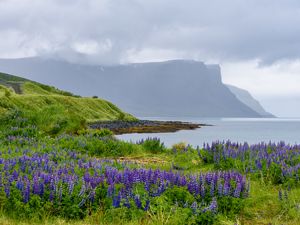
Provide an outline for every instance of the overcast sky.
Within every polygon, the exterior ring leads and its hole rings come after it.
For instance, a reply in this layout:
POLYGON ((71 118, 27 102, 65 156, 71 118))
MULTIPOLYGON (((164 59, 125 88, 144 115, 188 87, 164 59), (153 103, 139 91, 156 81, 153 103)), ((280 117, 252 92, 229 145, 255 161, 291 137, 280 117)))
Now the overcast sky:
POLYGON ((182 58, 199 60, 208 63, 221 63, 224 82, 233 84, 248 90, 258 99, 262 102, 266 109, 279 116, 300 116, 300 0, 154 0, 0 0, 0 58, 13 58, 34 56, 57 57, 74 62, 97 64, 107 64, 152 61, 157 61, 182 58))

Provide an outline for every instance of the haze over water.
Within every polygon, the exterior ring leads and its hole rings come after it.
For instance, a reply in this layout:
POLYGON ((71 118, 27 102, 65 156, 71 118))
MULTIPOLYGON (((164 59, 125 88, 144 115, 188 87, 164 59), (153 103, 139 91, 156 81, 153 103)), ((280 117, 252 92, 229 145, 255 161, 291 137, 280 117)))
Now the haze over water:
POLYGON ((237 142, 247 142, 251 144, 261 142, 268 142, 270 141, 275 142, 284 141, 291 144, 300 144, 300 118, 227 118, 213 119, 191 118, 143 118, 141 119, 162 120, 174 120, 191 122, 205 124, 210 124, 214 126, 204 126, 195 130, 184 130, 173 133, 131 134, 118 135, 117 137, 122 140, 131 141, 135 142, 148 137, 157 137, 169 147, 178 142, 185 142, 188 144, 195 146, 201 146, 205 143, 210 143, 217 140, 229 140, 237 142))

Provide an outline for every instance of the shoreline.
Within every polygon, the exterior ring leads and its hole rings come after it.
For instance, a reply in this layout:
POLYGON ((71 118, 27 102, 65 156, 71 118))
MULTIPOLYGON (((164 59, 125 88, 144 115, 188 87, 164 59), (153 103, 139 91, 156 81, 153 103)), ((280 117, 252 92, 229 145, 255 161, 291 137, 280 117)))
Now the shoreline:
POLYGON ((212 125, 186 122, 178 121, 167 121, 140 120, 136 121, 101 121, 89 124, 89 128, 94 129, 107 129, 111 130, 114 134, 118 135, 122 134, 139 133, 170 133, 175 132, 181 130, 194 130, 202 127, 203 126, 210 126, 212 125))

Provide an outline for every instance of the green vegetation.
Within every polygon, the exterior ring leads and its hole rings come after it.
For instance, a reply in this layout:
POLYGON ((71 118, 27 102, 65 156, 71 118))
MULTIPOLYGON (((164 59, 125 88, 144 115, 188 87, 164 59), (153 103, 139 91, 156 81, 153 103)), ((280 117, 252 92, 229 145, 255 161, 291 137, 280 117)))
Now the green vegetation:
POLYGON ((85 128, 88 122, 114 120, 132 120, 136 119, 132 116, 123 112, 110 102, 100 99, 75 96, 68 92, 62 91, 52 87, 23 79, 18 77, 0 73, 0 112, 2 116, 2 121, 6 120, 11 114, 17 112, 28 119, 40 129, 40 130, 49 134, 56 134, 64 132, 75 132, 80 129, 85 128))
POLYGON ((228 142, 224 143, 218 142, 199 148, 195 148, 184 143, 175 144, 172 148, 167 148, 158 138, 142 140, 137 143, 128 143, 117 140, 109 130, 90 130, 85 127, 86 122, 96 120, 135 119, 110 103, 96 98, 82 98, 60 90, 16 77, 0 74, 0 110, 1 114, 0 129, 0 224, 63 224, 150 224, 225 224, 300 224, 300 146, 281 143, 251 145, 228 142))
MULTIPOLYGON (((260 176, 260 170, 250 173, 245 173, 244 182, 250 185, 250 193, 244 192, 237 195, 238 185, 235 180, 230 180, 231 188, 227 195, 225 191, 227 186, 223 182, 223 178, 217 178, 222 190, 221 196, 219 186, 206 185, 207 180, 223 167, 222 171, 230 171, 234 168, 243 169, 236 154, 228 155, 226 160, 222 159, 222 163, 216 163, 219 159, 215 153, 222 153, 221 143, 213 146, 218 146, 217 152, 211 147, 196 149, 183 143, 176 144, 171 148, 167 148, 157 139, 151 139, 143 140, 136 144, 117 141, 109 130, 79 130, 77 135, 65 134, 51 137, 42 132, 19 114, 15 114, 10 120, 9 127, 1 130, 0 157, 0 224, 7 224, 33 224, 183 224, 300 224, 300 189, 296 182, 293 187, 282 184, 273 184, 269 178, 260 176), (129 173, 131 178, 150 170, 156 170, 170 182, 168 176, 185 176, 187 180, 187 186, 177 185, 172 185, 163 189, 158 183, 151 187, 154 195, 149 196, 140 177, 129 186, 133 197, 128 199, 130 207, 126 206, 125 198, 118 201, 118 193, 124 193, 119 196, 126 196, 126 189, 125 174, 129 173), (204 195, 194 193, 192 178, 196 175, 205 177, 204 195), (51 182, 40 188, 34 182, 45 182, 46 174, 50 174, 58 180, 52 184, 56 187, 51 201, 51 182), (103 177, 104 182, 96 185, 94 200, 90 200, 92 180, 103 177), (125 177, 118 181, 116 179, 111 194, 109 177, 125 177), (30 185, 29 189, 24 188, 27 184, 27 178, 30 185), (70 195, 70 184, 74 185, 70 195), (11 181, 11 186, 4 185, 11 181), (216 209, 212 202, 216 201, 216 209), (235 158, 231 163, 230 157, 235 158)), ((239 177, 238 173, 227 172, 235 176, 239 177)), ((280 148, 286 149, 281 143, 280 148)), ((196 178, 196 183, 201 181, 196 178)), ((297 150, 297 146, 291 148, 297 150)), ((259 169, 260 165, 256 159, 259 169)))

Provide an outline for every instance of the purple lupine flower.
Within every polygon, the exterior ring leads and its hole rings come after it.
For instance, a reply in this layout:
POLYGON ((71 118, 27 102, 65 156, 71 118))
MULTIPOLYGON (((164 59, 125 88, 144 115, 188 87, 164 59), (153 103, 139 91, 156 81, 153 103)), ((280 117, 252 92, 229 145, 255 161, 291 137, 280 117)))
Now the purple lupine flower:
POLYGON ((198 213, 197 212, 197 208, 198 206, 196 201, 194 201, 191 206, 191 208, 194 214, 198 213))
POLYGON ((148 199, 147 198, 146 203, 144 209, 144 211, 148 211, 150 206, 150 200, 148 199))
POLYGON ((210 173, 206 174, 206 178, 205 176, 207 184, 210 185, 213 179, 212 175, 213 174, 210 173))
POLYGON ((22 180, 20 179, 22 178, 19 178, 16 183, 16 188, 21 191, 23 190, 24 184, 22 180))
POLYGON ((4 188, 5 193, 7 198, 11 197, 10 196, 10 184, 6 184, 4 188))
POLYGON ((95 193, 96 195, 95 190, 96 189, 92 189, 90 192, 89 196, 89 200, 92 202, 94 202, 95 198, 95 193))
POLYGON ((241 189, 241 183, 238 181, 236 185, 236 187, 233 195, 235 196, 233 197, 239 198, 240 197, 241 189))
POLYGON ((213 198, 213 199, 209 207, 209 210, 214 213, 217 213, 217 202, 216 198, 213 198))
POLYGON ((145 190, 148 192, 150 192, 150 184, 148 180, 146 180, 144 184, 145 190))
POLYGON ((204 184, 201 184, 200 189, 200 194, 203 199, 205 196, 205 188, 204 184))
POLYGON ((121 200, 121 196, 119 191, 118 195, 113 198, 113 207, 115 208, 119 208, 120 206, 121 200))
POLYGON ((85 183, 89 183, 91 178, 89 173, 87 171, 84 175, 83 180, 84 178, 85 183))
POLYGON ((113 195, 115 191, 114 184, 112 184, 108 186, 107 192, 107 196, 109 197, 113 196, 113 195))
POLYGON ((38 177, 36 176, 34 176, 33 180, 33 184, 32 191, 33 189, 33 194, 39 195, 40 193, 39 184, 38 177))
POLYGON ((68 190, 70 196, 73 192, 74 188, 74 183, 72 179, 70 178, 67 183, 68 183, 68 190))
POLYGON ((79 204, 78 206, 81 207, 86 203, 86 199, 84 197, 79 204))
POLYGON ((86 187, 84 183, 82 183, 81 188, 81 189, 78 195, 79 197, 83 195, 84 195, 85 191, 86 191, 86 187))
POLYGON ((23 195, 23 199, 24 203, 27 203, 29 201, 30 195, 30 184, 29 180, 24 181, 25 185, 24 183, 23 195))
POLYGON ((159 196, 165 191, 165 187, 164 182, 161 182, 161 183, 158 188, 157 193, 158 197, 159 196))
POLYGON ((12 175, 14 180, 16 181, 18 179, 18 175, 19 175, 17 171, 15 169, 12 175))
POLYGON ((42 196, 43 196, 44 192, 45 187, 44 189, 44 183, 42 182, 40 182, 39 189, 40 191, 39 195, 42 196))
POLYGON ((223 194, 223 187, 222 183, 219 183, 218 188, 218 195, 221 197, 223 194))
POLYGON ((214 181, 212 181, 210 187, 210 196, 214 196, 214 194, 215 186, 214 181))
POLYGON ((226 181, 225 181, 223 190, 223 194, 224 196, 228 196, 230 193, 230 184, 226 181))
POLYGON ((130 203, 128 199, 129 198, 125 198, 125 201, 123 205, 128 208, 132 207, 130 205, 130 203))
POLYGON ((134 200, 137 208, 140 209, 142 208, 142 204, 140 198, 140 196, 139 195, 135 195, 134 200))

